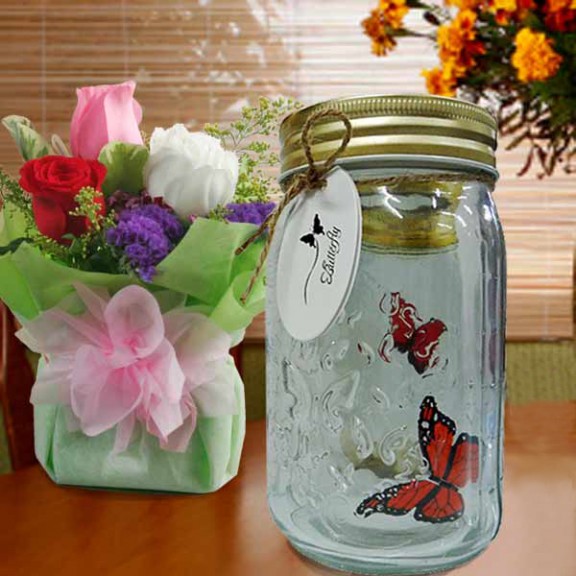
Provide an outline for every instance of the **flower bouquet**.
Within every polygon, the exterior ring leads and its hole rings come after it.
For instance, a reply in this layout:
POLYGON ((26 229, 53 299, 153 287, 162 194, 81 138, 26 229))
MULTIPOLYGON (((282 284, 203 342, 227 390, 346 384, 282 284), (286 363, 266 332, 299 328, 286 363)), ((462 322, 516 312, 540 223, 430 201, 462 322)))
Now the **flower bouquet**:
POLYGON ((418 10, 430 25, 437 29, 428 36, 437 43, 441 66, 423 72, 429 93, 455 97, 457 90, 462 97, 476 102, 482 99, 490 104, 497 116, 501 135, 511 136, 508 150, 522 143, 528 144, 528 155, 519 175, 527 173, 535 160, 541 166, 539 177, 552 174, 562 165, 566 173, 574 172, 576 153, 576 0, 446 0, 442 3, 431 3, 420 0, 378 0, 377 6, 362 23, 365 34, 371 38, 373 53, 382 57, 395 47, 397 37, 426 35, 405 27, 404 20, 409 10, 418 10))
POLYGON ((134 82, 78 89, 78 103, 71 122, 69 149, 59 136, 46 141, 25 117, 9 116, 2 121, 15 139, 24 161, 18 181, 0 171, 0 296, 23 325, 17 336, 41 357, 31 399, 34 406, 36 455, 54 482, 97 487, 208 493, 217 489, 237 474, 245 427, 243 384, 230 355, 230 348, 241 341, 245 329, 264 306, 263 280, 258 280, 247 298, 243 298, 264 243, 255 241, 239 256, 236 251, 275 206, 267 200, 271 184, 262 167, 275 161, 267 143, 254 137, 271 133, 278 119, 294 105, 289 100, 261 100, 256 108, 243 108, 242 117, 228 128, 208 125, 203 132, 190 132, 182 125, 154 129, 149 141, 139 130, 143 110, 134 98, 134 82))

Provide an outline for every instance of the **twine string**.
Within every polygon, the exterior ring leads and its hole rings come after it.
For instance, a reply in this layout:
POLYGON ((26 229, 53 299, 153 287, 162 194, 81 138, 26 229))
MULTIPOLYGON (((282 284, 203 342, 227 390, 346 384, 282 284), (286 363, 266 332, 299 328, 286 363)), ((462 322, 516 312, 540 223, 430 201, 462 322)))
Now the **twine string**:
POLYGON ((348 145, 352 136, 352 126, 350 121, 344 113, 334 109, 325 109, 310 115, 303 126, 301 141, 308 164, 307 170, 295 178, 276 208, 266 219, 255 233, 246 240, 236 251, 236 255, 241 254, 268 229, 268 235, 267 239, 249 283, 240 299, 244 305, 259 277, 266 261, 279 217, 290 201, 303 192, 320 189, 325 186, 327 173, 331 170, 339 156, 344 152, 348 145), (312 144, 311 131, 318 121, 326 117, 335 118, 342 121, 345 127, 345 131, 340 146, 325 161, 322 165, 317 166, 312 153, 312 144))
POLYGON ((462 171, 442 172, 432 172, 424 174, 416 174, 410 173, 387 177, 382 177, 371 179, 361 179, 358 184, 364 187, 377 186, 381 187, 385 186, 390 188, 395 187, 401 187, 406 184, 434 183, 457 182, 455 183, 470 182, 478 182, 493 186, 495 182, 495 176, 482 170, 472 170, 464 172, 462 171))

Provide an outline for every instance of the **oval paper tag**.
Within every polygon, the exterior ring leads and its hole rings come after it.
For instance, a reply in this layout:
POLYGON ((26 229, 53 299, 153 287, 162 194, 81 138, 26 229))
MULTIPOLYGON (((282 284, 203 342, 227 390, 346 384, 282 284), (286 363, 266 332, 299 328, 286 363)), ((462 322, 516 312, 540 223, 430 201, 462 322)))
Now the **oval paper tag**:
POLYGON ((361 243, 361 208, 359 196, 354 182, 347 172, 340 168, 335 168, 329 172, 325 188, 300 194, 285 209, 288 215, 284 225, 284 232, 279 254, 276 289, 279 314, 286 329, 292 337, 301 341, 308 341, 321 335, 331 326, 346 303, 355 280, 358 265, 361 243))

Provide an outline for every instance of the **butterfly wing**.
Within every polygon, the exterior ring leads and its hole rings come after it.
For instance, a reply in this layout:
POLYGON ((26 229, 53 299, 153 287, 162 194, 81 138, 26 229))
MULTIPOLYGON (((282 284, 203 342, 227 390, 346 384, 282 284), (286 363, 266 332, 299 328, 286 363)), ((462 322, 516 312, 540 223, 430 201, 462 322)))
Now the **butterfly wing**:
POLYGON ((316 241, 313 233, 303 235, 300 239, 301 242, 308 245, 313 248, 315 247, 316 241))
POLYGON ((374 513, 383 513, 398 516, 405 515, 423 503, 438 487, 433 483, 426 480, 414 480, 407 483, 395 485, 383 491, 368 497, 357 507, 356 514, 366 517, 368 517, 374 513))
POLYGON ((433 319, 414 330, 412 341, 409 344, 408 359, 419 374, 422 374, 437 364, 439 360, 437 353, 437 349, 441 335, 447 330, 446 326, 442 321, 433 319))
POLYGON ((420 414, 418 422, 418 428, 419 442, 422 453, 428 464, 431 475, 437 478, 445 479, 445 474, 448 470, 451 456, 453 443, 456 432, 456 426, 453 420, 438 410, 434 397, 430 396, 426 396, 423 400, 420 407, 420 414))
POLYGON ((464 511, 464 501, 457 489, 444 485, 436 486, 436 491, 432 492, 427 498, 416 507, 414 518, 419 521, 433 523, 442 523, 454 521, 461 517, 464 511))
POLYGON ((324 235, 324 228, 322 225, 318 214, 315 214, 313 226, 313 234, 318 235, 324 235))
POLYGON ((414 336, 416 329, 422 322, 422 321, 415 306, 402 298, 398 292, 391 293, 390 331, 393 337, 395 346, 400 352, 406 352, 410 345, 414 336))
POLYGON ((458 490, 469 482, 476 482, 479 474, 479 445, 478 438, 465 433, 460 434, 455 443, 456 427, 455 422, 446 415, 439 411, 434 397, 427 395, 421 403, 418 424, 420 449, 430 468, 430 480, 416 480, 392 486, 365 499, 356 509, 356 514, 367 517, 374 513, 382 513, 398 516, 405 515, 414 510, 414 520, 432 523, 453 522, 464 514, 464 501, 458 490))
POLYGON ((458 437, 451 451, 448 467, 446 471, 445 480, 451 484, 458 487, 463 487, 470 482, 474 483, 477 482, 479 474, 479 438, 462 432, 458 437))

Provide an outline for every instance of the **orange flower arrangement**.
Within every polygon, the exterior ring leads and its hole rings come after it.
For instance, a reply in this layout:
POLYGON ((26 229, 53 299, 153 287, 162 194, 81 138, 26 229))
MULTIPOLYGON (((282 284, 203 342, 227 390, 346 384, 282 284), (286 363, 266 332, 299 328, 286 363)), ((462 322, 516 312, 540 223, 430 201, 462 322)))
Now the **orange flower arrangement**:
POLYGON ((409 10, 421 10, 426 21, 437 29, 434 35, 441 65, 422 72, 429 93, 453 97, 457 94, 473 101, 484 99, 492 101, 502 135, 513 135, 509 148, 526 141, 530 147, 526 162, 520 173, 528 171, 535 158, 543 168, 539 176, 552 174, 559 163, 563 163, 565 172, 576 171, 576 0, 444 0, 444 5, 429 5, 420 0, 380 0, 370 17, 362 22, 365 32, 372 40, 373 52, 380 57, 388 54, 396 45, 396 36, 422 36, 404 27, 404 19, 409 10))

